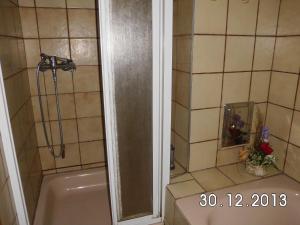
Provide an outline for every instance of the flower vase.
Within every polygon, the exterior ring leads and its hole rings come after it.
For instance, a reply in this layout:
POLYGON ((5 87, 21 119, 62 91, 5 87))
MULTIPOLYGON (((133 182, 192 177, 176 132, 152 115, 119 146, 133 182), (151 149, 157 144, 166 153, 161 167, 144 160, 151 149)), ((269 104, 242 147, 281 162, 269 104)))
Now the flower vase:
POLYGON ((247 172, 256 176, 262 176, 266 175, 267 172, 265 167, 261 165, 254 165, 247 161, 246 162, 246 170, 247 172))

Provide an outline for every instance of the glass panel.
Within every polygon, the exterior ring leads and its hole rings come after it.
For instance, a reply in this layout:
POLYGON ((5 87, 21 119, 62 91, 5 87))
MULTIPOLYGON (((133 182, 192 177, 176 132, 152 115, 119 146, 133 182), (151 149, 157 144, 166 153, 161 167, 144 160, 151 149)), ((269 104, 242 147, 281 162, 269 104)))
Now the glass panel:
POLYGON ((115 91, 117 125, 119 165, 121 206, 120 219, 130 218, 145 215, 152 214, 153 208, 153 168, 152 129, 152 5, 150 0, 112 0, 111 11, 112 41, 111 52, 112 56, 113 70, 115 77, 115 91))
POLYGON ((254 104, 253 102, 244 102, 242 103, 238 103, 226 104, 224 107, 224 118, 222 136, 222 147, 231 147, 231 146, 247 144, 250 142, 250 138, 252 121, 254 104))

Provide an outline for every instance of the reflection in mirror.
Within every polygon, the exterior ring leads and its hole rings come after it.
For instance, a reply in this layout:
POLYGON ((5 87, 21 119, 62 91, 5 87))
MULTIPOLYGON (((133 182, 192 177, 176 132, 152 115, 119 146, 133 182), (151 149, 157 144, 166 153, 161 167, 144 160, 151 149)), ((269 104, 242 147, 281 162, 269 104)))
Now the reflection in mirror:
POLYGON ((246 144, 250 142, 251 125, 252 123, 254 102, 245 102, 243 103, 238 103, 226 104, 224 107, 224 117, 222 137, 222 147, 227 147, 246 144))

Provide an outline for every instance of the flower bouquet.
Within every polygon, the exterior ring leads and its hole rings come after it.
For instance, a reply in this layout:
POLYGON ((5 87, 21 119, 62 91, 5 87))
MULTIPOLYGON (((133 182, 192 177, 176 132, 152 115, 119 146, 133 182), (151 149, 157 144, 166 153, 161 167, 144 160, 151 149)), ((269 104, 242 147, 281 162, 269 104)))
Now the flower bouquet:
POLYGON ((269 143, 269 129, 266 127, 262 127, 260 132, 259 132, 254 145, 250 147, 250 149, 248 157, 246 160, 246 169, 248 172, 257 176, 262 176, 266 175, 266 169, 271 166, 274 165, 276 168, 275 163, 275 156, 271 153, 273 153, 273 150, 269 143))

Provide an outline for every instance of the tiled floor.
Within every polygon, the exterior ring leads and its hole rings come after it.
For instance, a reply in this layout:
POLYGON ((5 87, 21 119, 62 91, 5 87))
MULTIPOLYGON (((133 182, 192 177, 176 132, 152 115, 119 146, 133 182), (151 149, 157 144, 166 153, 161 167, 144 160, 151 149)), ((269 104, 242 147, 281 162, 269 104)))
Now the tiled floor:
MULTIPOLYGON (((171 192, 175 199, 185 197, 193 194, 221 189, 229 186, 233 186, 239 184, 263 178, 264 177, 260 177, 254 176, 246 172, 244 163, 238 163, 224 166, 216 168, 212 168, 198 171, 190 173, 185 173, 178 175, 173 175, 171 179, 171 183, 168 187, 169 191, 171 192), (195 193, 196 190, 200 191, 195 193)), ((273 168, 269 168, 267 175, 265 177, 271 176, 280 173, 280 171, 272 167, 273 168)))
POLYGON ((246 172, 245 165, 241 163, 223 166, 216 168, 212 168, 198 171, 190 173, 184 172, 183 168, 176 164, 176 169, 172 171, 170 185, 169 183, 166 196, 166 213, 165 217, 167 224, 173 225, 175 212, 175 201, 178 199, 197 194, 207 192, 213 191, 224 188, 264 178, 281 173, 282 172, 272 167, 268 169, 268 174, 264 177, 260 177, 254 176, 246 172))

